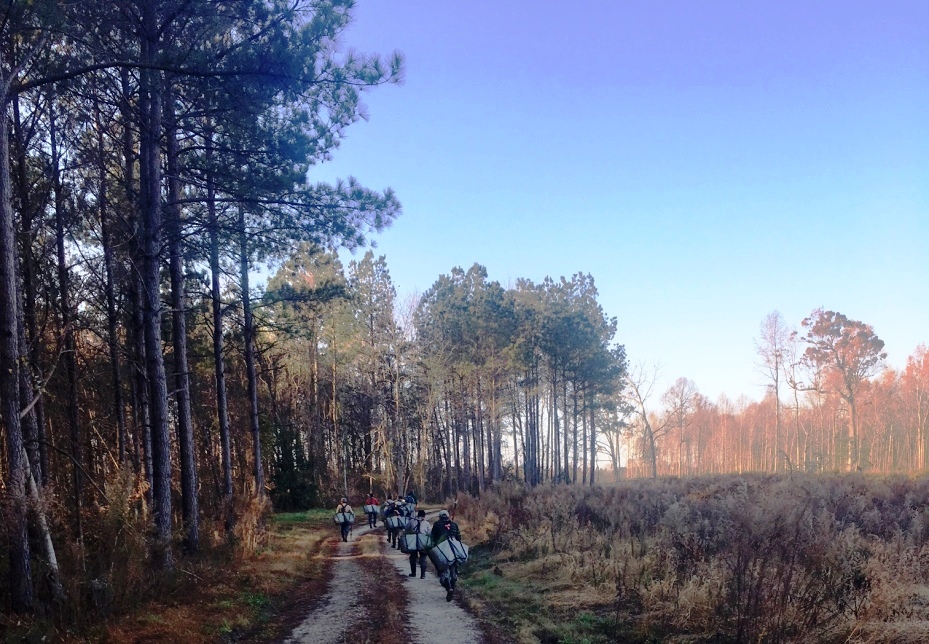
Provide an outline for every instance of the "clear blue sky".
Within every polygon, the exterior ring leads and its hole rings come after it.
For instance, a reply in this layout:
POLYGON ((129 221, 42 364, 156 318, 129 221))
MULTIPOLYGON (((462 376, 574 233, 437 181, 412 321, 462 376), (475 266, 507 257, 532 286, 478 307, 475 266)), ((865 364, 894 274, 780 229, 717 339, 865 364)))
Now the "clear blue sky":
POLYGON ((344 44, 364 53, 402 51, 408 63, 405 84, 376 89, 365 96, 370 120, 353 125, 333 161, 313 170, 315 181, 353 175, 370 188, 394 188, 405 212, 377 241, 401 297, 428 289, 440 274, 480 262, 504 287, 522 276, 537 281, 584 272, 594 276, 605 312, 618 318, 618 336, 632 363, 660 364, 662 384, 688 376, 704 395, 759 398, 763 393, 753 345, 762 319, 775 309, 794 327, 819 305, 869 323, 886 343, 890 365, 898 367, 929 336, 929 1, 592 1, 469 0, 465 2, 361 0, 344 44))

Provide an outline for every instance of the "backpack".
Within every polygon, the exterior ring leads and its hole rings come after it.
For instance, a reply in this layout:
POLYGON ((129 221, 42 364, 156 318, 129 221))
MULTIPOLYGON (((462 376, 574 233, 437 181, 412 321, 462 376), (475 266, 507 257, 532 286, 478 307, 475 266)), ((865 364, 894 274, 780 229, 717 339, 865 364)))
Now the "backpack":
POLYGON ((417 552, 427 552, 432 548, 433 544, 431 534, 420 532, 423 519, 417 517, 408 521, 405 533, 401 537, 400 543, 402 552, 408 553, 417 552), (415 520, 415 528, 413 526, 415 520))
POLYGON ((405 531, 408 534, 415 534, 420 532, 421 527, 422 519, 418 518, 411 518, 408 522, 405 531), (415 528, 413 525, 415 520, 415 528))

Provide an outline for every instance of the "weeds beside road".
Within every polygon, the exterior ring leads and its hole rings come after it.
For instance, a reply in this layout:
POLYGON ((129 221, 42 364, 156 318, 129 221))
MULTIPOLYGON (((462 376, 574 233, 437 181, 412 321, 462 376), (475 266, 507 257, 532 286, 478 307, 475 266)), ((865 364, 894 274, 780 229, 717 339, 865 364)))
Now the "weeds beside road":
MULTIPOLYGON (((793 476, 723 476, 688 479, 633 480, 606 487, 548 486, 531 489, 515 485, 498 486, 478 499, 459 497, 456 520, 472 549, 459 586, 462 602, 481 619, 483 638, 492 643, 714 642, 915 643, 929 641, 929 477, 793 476)), ((178 573, 140 591, 133 604, 125 600, 103 620, 90 615, 71 627, 22 620, 0 622, 6 641, 105 642, 280 642, 309 615, 327 591, 337 534, 329 509, 306 513, 277 515, 270 519, 267 539, 255 553, 237 556, 231 547, 213 548, 178 564, 178 573)), ((369 533, 350 545, 363 570, 357 581, 363 607, 351 632, 363 641, 406 641, 404 577, 379 556, 380 537, 369 533), (396 621, 386 624, 378 617, 383 610, 396 621)))
POLYGON ((929 478, 842 476, 732 476, 687 479, 635 480, 607 487, 500 487, 477 500, 463 498, 458 508, 467 539, 486 544, 475 550, 463 582, 476 609, 521 642, 926 642, 929 634, 929 478))

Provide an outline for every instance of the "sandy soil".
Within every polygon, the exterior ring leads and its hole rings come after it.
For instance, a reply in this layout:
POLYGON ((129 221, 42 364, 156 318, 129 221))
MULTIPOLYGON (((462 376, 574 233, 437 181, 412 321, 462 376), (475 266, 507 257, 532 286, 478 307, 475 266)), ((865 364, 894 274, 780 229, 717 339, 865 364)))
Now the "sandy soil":
MULTIPOLYGON (((482 644, 484 640, 477 621, 455 602, 446 602, 444 589, 440 584, 431 563, 425 579, 409 578, 409 557, 387 545, 382 528, 377 528, 374 533, 379 535, 380 555, 393 564, 398 576, 402 578, 409 597, 405 612, 412 637, 411 644, 431 644, 439 640, 445 644, 482 644)), ((339 542, 333 566, 332 579, 325 595, 313 610, 285 641, 294 644, 335 644, 352 641, 350 629, 355 618, 362 614, 361 586, 365 578, 358 560, 352 556, 352 541, 371 531, 365 522, 355 526, 350 542, 339 542)))
MULTIPOLYGON (((410 628, 417 644, 427 644, 438 642, 445 644, 479 644, 483 641, 477 621, 454 601, 450 603, 445 600, 446 591, 440 584, 431 562, 427 562, 427 574, 425 579, 419 579, 419 569, 417 565, 417 578, 408 577, 410 569, 408 556, 397 550, 388 548, 385 542, 383 547, 385 555, 405 579, 405 586, 411 598, 407 610, 410 628)), ((456 589, 456 595, 461 591, 456 589)))
POLYGON ((342 542, 337 532, 335 536, 339 541, 332 572, 332 577, 325 596, 316 607, 285 641, 289 643, 310 644, 335 644, 347 641, 353 615, 358 615, 360 603, 359 584, 362 577, 360 566, 352 555, 352 541, 370 530, 366 524, 354 526, 353 533, 348 542, 342 542))

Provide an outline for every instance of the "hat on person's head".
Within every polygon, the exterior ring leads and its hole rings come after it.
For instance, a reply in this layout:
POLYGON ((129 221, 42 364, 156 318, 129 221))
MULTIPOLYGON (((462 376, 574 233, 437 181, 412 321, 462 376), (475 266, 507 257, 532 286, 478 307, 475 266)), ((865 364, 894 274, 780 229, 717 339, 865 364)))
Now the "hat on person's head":
POLYGON ((348 499, 346 497, 342 497, 341 500, 342 503, 346 503, 348 499))
POLYGON ((443 509, 439 513, 439 518, 449 518, 449 514, 448 511, 443 509))
POLYGON ((421 509, 420 509, 417 514, 418 517, 425 517, 426 515, 426 514, 425 510, 421 509))

